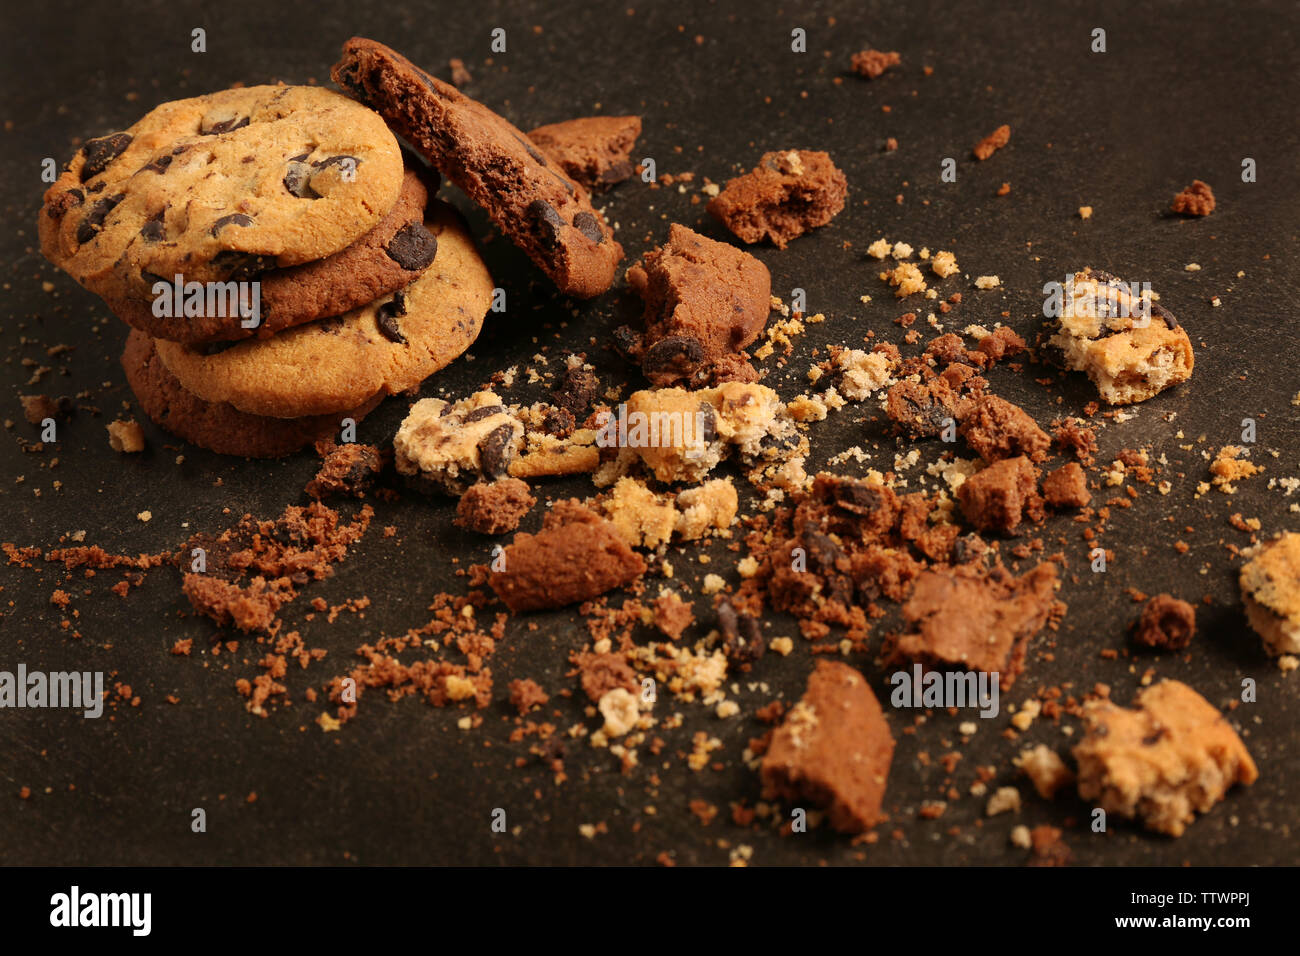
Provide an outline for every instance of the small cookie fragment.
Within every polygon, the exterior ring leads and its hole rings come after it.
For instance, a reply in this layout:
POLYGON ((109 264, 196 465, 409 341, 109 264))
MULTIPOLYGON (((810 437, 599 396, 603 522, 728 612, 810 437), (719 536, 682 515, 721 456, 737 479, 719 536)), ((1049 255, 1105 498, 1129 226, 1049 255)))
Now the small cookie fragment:
POLYGON ((128 420, 117 419, 106 426, 109 436, 110 444, 114 451, 125 453, 140 453, 147 447, 141 426, 134 419, 128 420))
POLYGON ((65 397, 56 400, 44 394, 20 395, 19 400, 22 406, 24 416, 29 424, 39 426, 48 418, 57 420, 70 414, 73 406, 71 400, 65 397))
POLYGON ((827 809, 830 825, 842 833, 861 833, 883 819, 882 804, 895 744, 881 707, 868 683, 857 670, 843 663, 820 660, 810 677, 803 697, 787 713, 781 726, 774 732, 759 772, 765 796, 792 801, 804 800, 827 809))
POLYGON ((707 209, 744 243, 751 244, 768 239, 778 248, 784 249, 789 241, 806 232, 829 223, 844 207, 848 180, 824 151, 788 150, 765 153, 751 172, 728 181, 721 193, 709 202, 707 209))
POLYGON ((561 607, 596 597, 614 588, 628 584, 645 572, 645 562, 627 545, 610 523, 574 499, 556 503, 545 517, 542 530, 535 535, 520 532, 504 551, 504 569, 492 573, 488 580, 494 592, 514 612, 561 607))
POLYGON ((1075 274, 1065 287, 1057 331, 1048 342, 1061 352, 1066 367, 1087 373, 1104 400, 1113 405, 1141 402, 1192 377, 1194 356, 1189 336, 1170 312, 1128 284, 1110 274, 1088 268, 1075 274))
POLYGON ((1235 783, 1252 784, 1258 777, 1257 767, 1238 735, 1218 710, 1185 683, 1166 679, 1140 692, 1131 710, 1106 701, 1093 701, 1085 705, 1086 736, 1073 750, 1078 766, 1078 789, 1081 799, 1097 802, 1107 813, 1140 820, 1148 829, 1179 837, 1198 812, 1207 812, 1235 783))
POLYGON ((438 399, 422 399, 413 405, 393 439, 396 471, 410 479, 417 488, 436 490, 452 495, 463 494, 470 485, 482 479, 491 480, 505 477, 521 446, 525 426, 503 404, 501 399, 492 391, 481 391, 454 404, 438 399))
POLYGON ((728 378, 736 377, 737 362, 749 372, 740 376, 751 381, 757 377, 742 350, 756 340, 766 324, 771 305, 771 283, 769 271, 758 259, 739 249, 705 237, 679 224, 671 225, 667 244, 646 253, 626 274, 630 287, 645 303, 645 333, 635 353, 647 378, 657 386, 683 384, 693 388, 718 379, 721 372, 728 378))
POLYGON ((992 156, 994 152, 1006 145, 1010 139, 1011 127, 1005 123, 975 145, 973 152, 975 159, 982 161, 986 160, 992 156))
POLYGON ((853 54, 851 58, 851 68, 856 74, 869 80, 873 80, 879 77, 890 68, 898 66, 901 62, 900 54, 895 51, 880 51, 869 48, 853 54))
POLYGON ((539 127, 528 132, 528 138, 563 169, 570 177, 588 189, 597 192, 603 192, 632 176, 634 170, 631 155, 642 129, 642 121, 638 115, 584 117, 539 127))
POLYGON ((1133 638, 1136 643, 1149 647, 1167 650, 1178 650, 1188 646, 1195 632, 1195 608, 1187 602, 1163 593, 1153 597, 1146 603, 1140 616, 1133 625, 1133 638))
POLYGON ((1045 799, 1054 799, 1058 791, 1074 781, 1074 776, 1058 753, 1044 744, 1039 744, 1023 751, 1012 761, 1031 781, 1038 794, 1045 799))
POLYGON ((1047 503, 1054 508, 1079 508, 1087 505, 1091 498, 1091 494, 1087 486, 1086 475, 1081 466, 1076 462, 1069 462, 1048 473, 1042 480, 1042 494, 1047 503))
POLYGON ((965 411, 959 430, 966 443, 985 460, 991 462, 1022 455, 1035 462, 1044 461, 1051 446, 1051 439, 1022 408, 995 395, 985 394, 974 399, 965 411))
POLYGON ((1059 585, 1056 565, 1044 562, 1018 578, 1001 567, 986 572, 964 567, 944 571, 929 569, 920 574, 902 611, 910 631, 893 639, 891 659, 918 662, 943 669, 954 668, 1000 674, 1000 688, 1009 689, 1022 669, 1028 640, 1044 628, 1056 604, 1055 593, 1059 585))
POLYGON ((538 683, 528 678, 511 680, 509 684, 509 702, 522 717, 535 706, 543 706, 549 702, 549 697, 538 683))
POLYGON ((1213 212, 1216 206, 1216 201, 1211 187, 1206 183, 1198 179, 1189 186, 1185 188, 1175 196, 1171 205, 1171 211, 1177 214, 1195 217, 1204 217, 1213 212))
POLYGON ((313 479, 305 486, 304 491, 312 497, 320 500, 336 494, 363 499, 384 466, 384 455, 376 446, 354 443, 337 444, 331 438, 316 443, 316 450, 322 459, 321 466, 313 479))
POLYGON ((514 531, 522 519, 536 503, 527 483, 517 478, 507 477, 490 482, 480 481, 469 487, 458 502, 454 522, 457 526, 483 534, 496 535, 514 531))
POLYGON ((1250 559, 1242 568, 1239 581, 1248 619, 1251 626, 1262 638, 1267 652, 1273 656, 1300 654, 1300 534, 1288 532, 1243 553, 1250 559))
POLYGON ((1013 533, 1023 520, 1037 521, 1042 515, 1042 503, 1037 491, 1038 472, 1024 455, 996 462, 966 479, 958 489, 958 498, 962 513, 968 522, 980 531, 994 531, 1006 534, 1013 533))

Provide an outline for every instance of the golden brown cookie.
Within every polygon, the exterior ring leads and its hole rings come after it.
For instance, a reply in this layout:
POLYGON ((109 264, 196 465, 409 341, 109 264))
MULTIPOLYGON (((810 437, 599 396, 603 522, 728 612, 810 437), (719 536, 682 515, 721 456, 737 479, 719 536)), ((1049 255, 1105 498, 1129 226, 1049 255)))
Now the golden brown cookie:
POLYGON ((437 239, 437 256, 425 272, 405 289, 339 316, 294 327, 267 339, 241 342, 212 355, 202 348, 159 340, 156 346, 161 359, 187 390, 210 402, 227 402, 249 414, 291 417, 332 413, 357 406, 376 393, 392 394, 413 388, 463 353, 477 337, 492 297, 493 282, 459 214, 450 206, 436 201, 430 208, 424 225, 437 239))
POLYGON ((249 280, 273 266, 286 267, 323 258, 350 246, 378 224, 398 199, 404 163, 396 139, 377 114, 337 93, 313 87, 258 85, 161 104, 126 131, 88 141, 46 193, 38 224, 44 255, 87 288, 108 297, 149 299, 155 282, 181 273, 187 281, 249 280))
POLYGON ((333 414, 290 419, 249 415, 226 403, 209 403, 186 391, 157 357, 153 340, 139 330, 131 330, 121 361, 129 384, 143 410, 158 426, 191 443, 218 453, 259 458, 281 457, 319 440, 337 435, 346 417, 358 422, 378 404, 382 396, 376 395, 351 410, 333 414))
POLYGON ((132 298, 110 298, 107 302, 115 314, 129 325, 157 338, 191 344, 237 340, 256 336, 265 338, 283 329, 354 309, 410 284, 430 265, 436 253, 436 238, 422 225, 429 192, 420 173, 407 169, 397 203, 377 225, 349 247, 320 260, 260 274, 258 324, 246 329, 237 311, 225 308, 190 317, 183 314, 157 315, 152 301, 132 298))

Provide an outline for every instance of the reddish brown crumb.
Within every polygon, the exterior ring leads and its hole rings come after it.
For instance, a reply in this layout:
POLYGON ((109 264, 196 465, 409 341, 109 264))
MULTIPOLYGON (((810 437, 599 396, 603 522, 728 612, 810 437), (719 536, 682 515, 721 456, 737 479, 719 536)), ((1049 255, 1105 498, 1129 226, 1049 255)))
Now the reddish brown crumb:
POLYGON ((192 637, 185 639, 177 639, 174 643, 170 652, 174 655, 181 655, 188 656, 191 652, 193 641, 192 637))
POLYGON ((1163 593, 1151 598, 1145 606, 1140 616, 1133 625, 1133 638, 1136 643, 1148 647, 1166 650, 1178 650, 1188 646, 1195 632, 1195 608, 1187 602, 1163 593))
POLYGON ((1062 830, 1048 825, 1041 825, 1031 830, 1032 856, 1029 865, 1053 867, 1067 865, 1071 856, 1068 846, 1062 840, 1062 830))
POLYGON ((1042 483, 1042 492, 1048 504, 1055 508, 1082 507, 1088 503, 1091 496, 1087 486, 1085 473, 1077 462, 1068 462, 1046 475, 1042 483))
POLYGON ((695 620, 691 605, 684 601, 675 591, 667 591, 654 601, 654 625, 664 634, 672 640, 677 641, 682 634, 695 620))
POLYGON ((513 679, 509 684, 509 702, 518 712, 522 716, 536 706, 544 706, 550 699, 541 686, 531 679, 513 679))
POLYGON ((581 652, 574 655, 573 659, 579 670, 581 687, 592 702, 598 702, 608 691, 620 688, 635 693, 638 689, 635 672, 622 656, 612 653, 601 653, 581 652))
POLYGON ((894 137, 887 137, 884 147, 886 151, 896 151, 899 147, 898 140, 894 137))
POLYGON ((458 88, 461 88, 472 82, 472 76, 461 59, 452 57, 449 61, 451 83, 458 88))
POLYGON ((483 534, 496 535, 507 533, 517 529, 522 519, 536 503, 527 483, 518 478, 509 477, 491 482, 480 481, 470 487, 458 502, 454 523, 460 527, 483 534))
POLYGON ((973 154, 976 159, 982 161, 987 160, 995 152, 1006 145, 1010 139, 1011 127, 1005 123, 974 146, 973 154))
POLYGON ((1206 216, 1213 212, 1216 206, 1216 201, 1211 187, 1206 183, 1198 179, 1174 197, 1171 207, 1172 212, 1183 215, 1198 217, 1206 216))
POLYGON ((853 54, 851 58, 851 68, 858 75, 867 79, 875 79, 891 68, 898 66, 901 62, 900 53, 893 51, 886 52, 873 49, 867 49, 853 54))
POLYGON ((1009 194, 1011 190, 1011 186, 1009 182, 1003 182, 996 192, 997 196, 1001 197, 1009 194))

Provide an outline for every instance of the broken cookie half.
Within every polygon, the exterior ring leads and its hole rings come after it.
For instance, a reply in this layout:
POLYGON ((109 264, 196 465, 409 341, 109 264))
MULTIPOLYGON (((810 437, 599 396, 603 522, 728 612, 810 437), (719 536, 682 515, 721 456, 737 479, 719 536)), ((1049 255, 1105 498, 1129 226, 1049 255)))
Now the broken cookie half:
POLYGON ((1195 362, 1190 338, 1171 313, 1153 300, 1150 293, 1099 270, 1086 269, 1075 274, 1065 285, 1059 311, 1059 327, 1048 343, 1061 351, 1066 367, 1087 373, 1103 399, 1114 406, 1144 401, 1164 390, 1190 379, 1195 362))

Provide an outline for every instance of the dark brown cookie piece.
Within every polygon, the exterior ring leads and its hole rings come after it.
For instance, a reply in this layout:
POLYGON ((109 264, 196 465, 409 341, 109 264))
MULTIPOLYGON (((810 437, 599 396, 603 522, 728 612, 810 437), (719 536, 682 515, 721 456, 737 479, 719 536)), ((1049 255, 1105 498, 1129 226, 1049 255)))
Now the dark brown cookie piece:
POLYGON ((528 133, 528 138, 573 179, 592 191, 603 192, 631 177, 634 171, 632 151, 641 132, 642 124, 640 116, 597 116, 580 118, 539 127, 528 133))
POLYGON ((826 808, 831 826, 843 833, 860 833, 883 819, 882 803, 895 745, 880 703, 861 673, 845 663, 819 660, 802 697, 786 714, 782 725, 774 732, 760 771, 764 795, 791 801, 804 801, 826 808))
POLYGON ((1051 439, 1023 409, 1013 403, 994 395, 984 394, 974 399, 964 411, 959 431, 968 445, 987 461, 991 462, 1020 455, 1024 455, 1036 462, 1045 460, 1051 447, 1051 439))
MULTIPOLYGON (((381 221, 357 242, 326 258, 298 266, 268 271, 260 275, 260 325, 244 329, 239 315, 155 316, 152 302, 134 298, 105 297, 111 309, 129 325, 153 337, 190 344, 238 340, 254 336, 267 337, 286 328, 346 312, 411 284, 436 257, 436 239, 422 224, 430 191, 420 173, 407 169, 397 203, 381 221)), ((436 191, 436 173, 429 173, 431 184, 436 191)))
POLYGON ((1147 647, 1165 650, 1180 650, 1189 644, 1195 632, 1195 609, 1190 603, 1163 593, 1151 598, 1144 607, 1140 616, 1133 626, 1133 638, 1136 643, 1147 647))
POLYGON ((225 403, 209 403, 186 391, 157 357, 152 339, 138 330, 131 330, 121 361, 129 384, 143 410, 156 424, 180 438, 217 453, 258 458, 281 457, 314 442, 337 434, 344 417, 359 421, 380 402, 382 396, 376 396, 357 408, 343 413, 292 419, 275 418, 244 413, 225 403))
POLYGON ((1087 505, 1091 498, 1091 494, 1087 486, 1086 475, 1078 462, 1068 462, 1046 475, 1042 482, 1043 495, 1048 504, 1055 508, 1078 508, 1087 505))
POLYGON ((646 571, 645 562, 620 537, 612 524, 572 499, 557 502, 545 517, 542 531, 535 535, 519 532, 504 552, 504 569, 490 574, 489 582, 494 592, 513 612, 560 607, 591 599, 617 587, 628 584, 646 571))
POLYGON ((966 479, 958 489, 957 494, 962 513, 968 522, 980 531, 992 531, 1008 534, 1014 533, 1023 520, 1037 521, 1043 517, 1041 497, 1037 493, 1038 471, 1024 455, 997 461, 966 479))
POLYGON ((483 534, 496 535, 514 531, 522 519, 536 503, 526 482, 516 478, 507 477, 494 481, 480 481, 469 487, 458 503, 454 522, 457 526, 483 534))
POLYGON ((603 293, 612 285, 623 251, 605 220, 592 207, 588 194, 530 142, 524 134, 504 118, 417 67, 385 45, 355 36, 344 45, 342 58, 330 74, 343 89, 383 115, 393 129, 417 148, 430 162, 488 212, 496 226, 519 247, 567 294, 586 299, 603 293))
POLYGON ((728 361, 757 339, 765 326, 771 306, 771 283, 769 271, 758 259, 729 245, 706 238, 679 224, 671 225, 668 243, 648 253, 626 273, 630 287, 645 301, 646 331, 636 355, 647 378, 657 386, 683 385, 694 389, 715 380, 718 369, 726 369, 728 381, 738 377, 728 361))
POLYGON ((790 240, 812 229, 825 225, 844 208, 848 181, 824 151, 787 150, 765 153, 751 173, 730 180, 722 191, 708 205, 708 211, 745 243, 755 243, 767 239, 779 248, 784 248, 790 240))
POLYGON ((391 458, 391 453, 385 453, 375 446, 356 443, 337 444, 332 438, 316 442, 316 450, 322 459, 320 468, 314 478, 303 488, 306 494, 319 500, 336 495, 364 499, 385 466, 387 460, 391 458))

